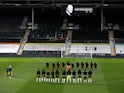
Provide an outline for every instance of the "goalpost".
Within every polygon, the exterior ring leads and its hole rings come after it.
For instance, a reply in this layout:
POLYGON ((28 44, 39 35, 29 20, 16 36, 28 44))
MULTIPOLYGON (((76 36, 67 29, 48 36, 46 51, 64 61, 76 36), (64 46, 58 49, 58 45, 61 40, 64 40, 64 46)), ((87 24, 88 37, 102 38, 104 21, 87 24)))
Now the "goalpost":
POLYGON ((62 47, 61 52, 61 58, 67 58, 71 57, 69 58, 74 57, 72 58, 80 57, 84 57, 91 58, 92 60, 93 56, 94 52, 95 53, 94 47, 88 47, 87 49, 83 48, 70 48, 69 51, 70 49, 70 54, 66 55, 65 52, 67 49, 65 48, 63 49, 62 47))

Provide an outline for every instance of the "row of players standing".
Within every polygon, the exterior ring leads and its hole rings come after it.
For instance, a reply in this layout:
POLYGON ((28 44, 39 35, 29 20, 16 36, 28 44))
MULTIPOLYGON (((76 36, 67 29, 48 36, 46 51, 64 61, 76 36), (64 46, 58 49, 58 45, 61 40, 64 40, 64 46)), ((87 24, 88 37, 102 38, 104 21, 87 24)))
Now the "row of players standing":
MULTIPOLYGON (((74 83, 78 82, 82 82, 82 73, 83 73, 84 76, 84 83, 88 82, 92 82, 92 69, 95 68, 96 70, 97 66, 96 62, 94 63, 91 62, 90 65, 90 70, 88 71, 87 72, 86 68, 87 70, 89 65, 87 61, 85 64, 86 66, 84 70, 84 65, 84 64, 85 63, 81 62, 81 67, 84 71, 82 72, 81 69, 78 67, 80 66, 79 62, 76 62, 76 66, 78 70, 77 72, 75 71, 74 66, 75 66, 74 63, 67 62, 67 64, 64 63, 66 62, 62 62, 62 69, 63 67, 62 74, 62 81, 60 82, 64 83, 66 82, 70 82, 72 81, 74 83), (76 75, 78 76, 76 80, 76 75), (66 64, 66 68, 65 70, 65 66, 66 64), (87 80, 87 76, 88 74, 88 78, 87 80), (71 70, 72 67, 72 72, 71 70)), ((57 61, 56 66, 55 65, 55 63, 52 63, 52 67, 53 69, 51 72, 49 69, 49 64, 47 61, 46 66, 47 70, 46 72, 43 68, 42 74, 42 78, 40 80, 40 69, 38 69, 37 73, 37 77, 36 81, 45 82, 56 82, 54 83, 58 82, 59 84, 60 80, 60 69, 59 71, 60 67, 60 63, 58 62, 57 61), (57 67, 56 69, 55 71, 55 67, 56 67, 57 67), (50 76, 51 73, 51 78, 50 76)))
MULTIPOLYGON (((97 63, 96 62, 92 62, 88 63, 88 62, 83 63, 85 62, 78 63, 80 62, 76 62, 76 68, 79 68, 81 66, 82 69, 88 69, 90 66, 90 69, 96 68, 95 69, 97 68, 97 63)), ((60 66, 60 63, 58 61, 55 65, 55 63, 52 63, 52 68, 55 69, 56 65, 59 70, 60 66)), ((70 65, 72 69, 74 68, 75 64, 73 63, 67 62, 67 65, 70 65)), ((49 62, 46 62, 46 68, 49 68, 50 64, 49 66, 49 62)), ((66 64, 65 62, 62 62, 62 68, 64 68, 66 64)))

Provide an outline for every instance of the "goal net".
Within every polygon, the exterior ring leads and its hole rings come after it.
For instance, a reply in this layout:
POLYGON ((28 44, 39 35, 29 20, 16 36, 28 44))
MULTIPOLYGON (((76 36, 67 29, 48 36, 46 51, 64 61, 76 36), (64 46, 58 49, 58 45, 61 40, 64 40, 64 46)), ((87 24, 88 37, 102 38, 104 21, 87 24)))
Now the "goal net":
POLYGON ((70 58, 68 57, 72 58, 71 57, 73 58, 80 57, 93 58, 93 53, 95 53, 95 52, 94 48, 90 47, 89 48, 85 49, 87 48, 75 48, 65 49, 61 49, 61 58, 70 58), (66 51, 69 50, 70 51, 69 54, 66 54, 65 51, 66 51))

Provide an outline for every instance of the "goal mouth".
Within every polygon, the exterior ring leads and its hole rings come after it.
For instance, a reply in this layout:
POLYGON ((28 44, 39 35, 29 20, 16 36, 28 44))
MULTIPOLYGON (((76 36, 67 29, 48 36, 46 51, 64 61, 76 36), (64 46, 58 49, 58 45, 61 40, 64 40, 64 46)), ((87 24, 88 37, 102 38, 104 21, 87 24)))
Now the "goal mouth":
POLYGON ((68 55, 63 55, 63 58, 91 58, 91 54, 89 53, 71 53, 68 55))
POLYGON ((90 48, 86 50, 83 48, 70 48, 66 49, 67 48, 61 50, 61 58, 92 58, 93 56, 94 51, 93 48, 90 48), (68 51, 68 52, 67 53, 67 51, 68 51))

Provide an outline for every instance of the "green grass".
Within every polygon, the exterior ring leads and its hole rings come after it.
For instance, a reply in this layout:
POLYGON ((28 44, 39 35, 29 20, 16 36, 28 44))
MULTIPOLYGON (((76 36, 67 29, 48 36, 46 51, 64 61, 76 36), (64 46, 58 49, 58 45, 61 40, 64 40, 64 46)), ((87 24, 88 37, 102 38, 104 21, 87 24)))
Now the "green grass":
POLYGON ((76 84, 68 83, 64 84, 42 83, 35 82, 37 68, 41 68, 41 71, 44 67, 45 69, 45 62, 49 61, 50 62, 54 62, 61 61, 59 62, 65 61, 63 62, 71 61, 69 62, 84 61, 91 61, 91 59, 75 58, 67 58, 63 59, 57 58, 0 58, 0 93, 124 93, 124 59, 114 59, 108 58, 104 59, 96 58, 92 59, 92 61, 96 61, 98 64, 98 69, 93 71, 93 83, 91 84, 86 84, 82 83, 76 84), (11 64, 13 67, 13 76, 15 79, 16 80, 9 79, 6 75, 6 66, 11 64))

